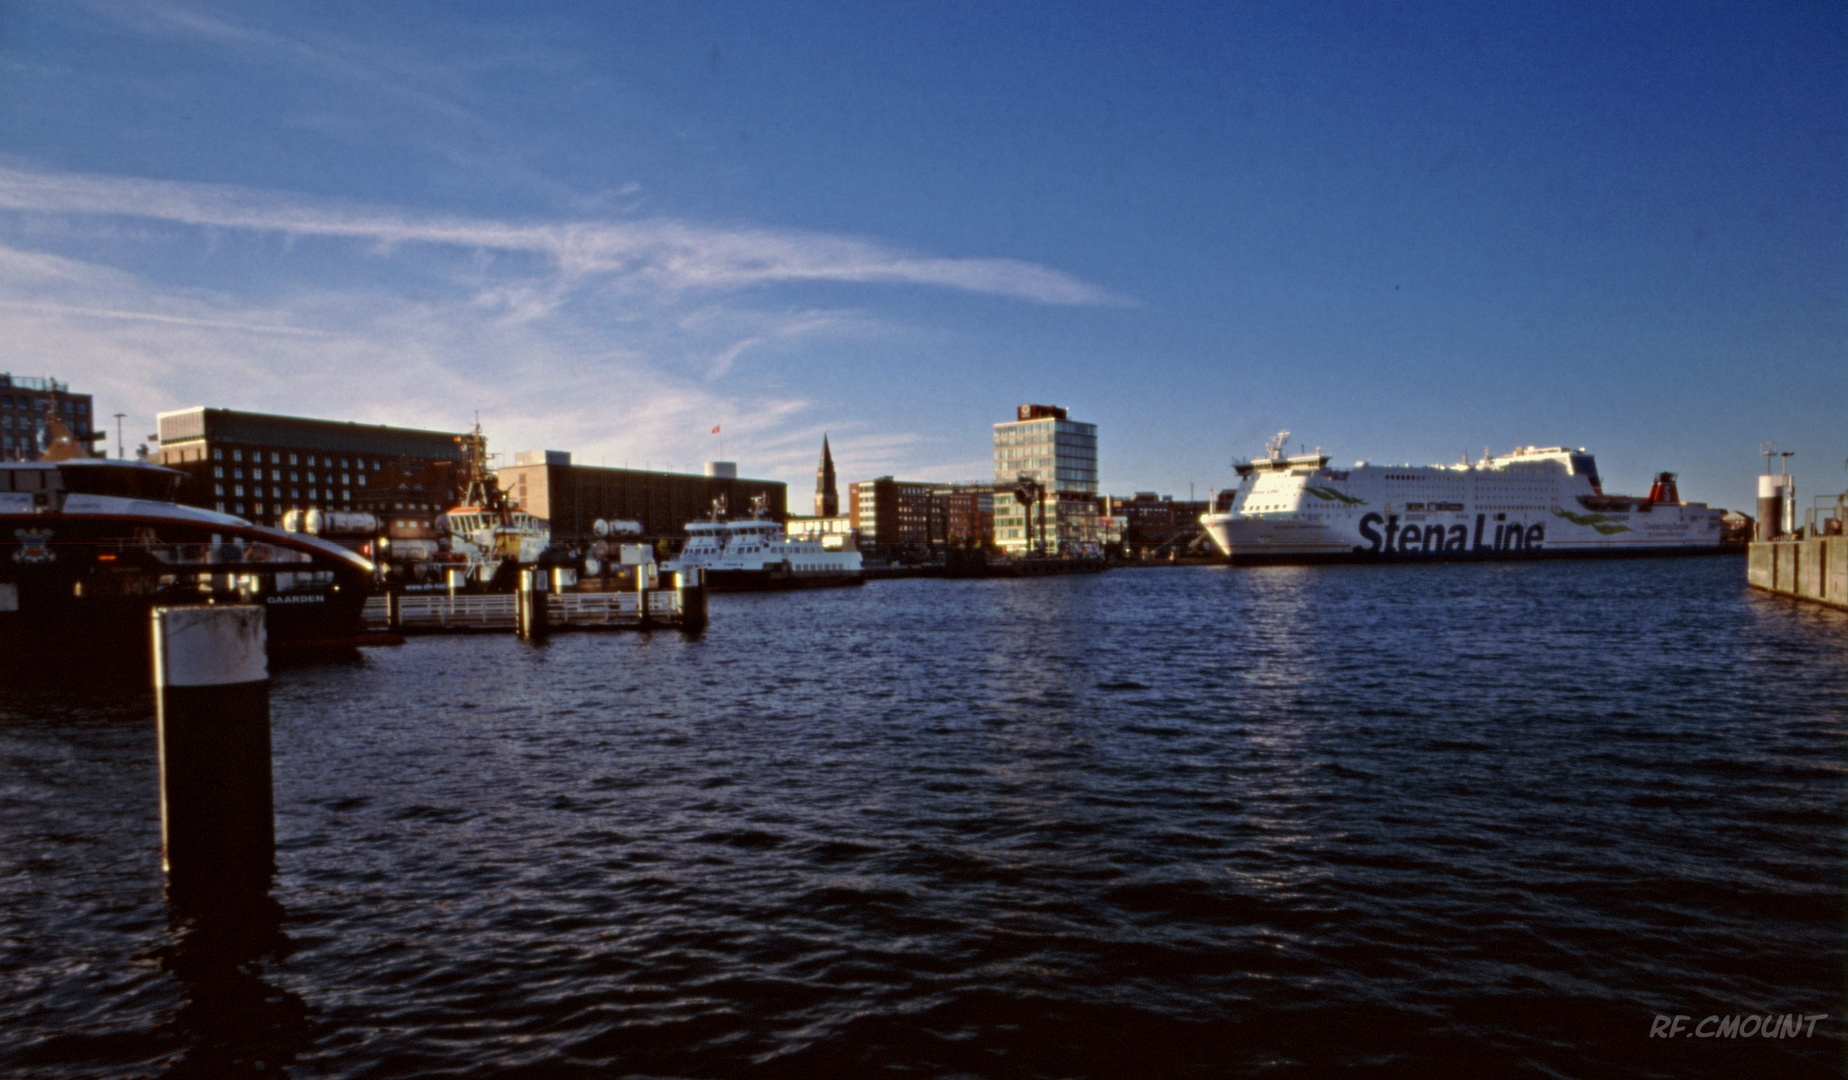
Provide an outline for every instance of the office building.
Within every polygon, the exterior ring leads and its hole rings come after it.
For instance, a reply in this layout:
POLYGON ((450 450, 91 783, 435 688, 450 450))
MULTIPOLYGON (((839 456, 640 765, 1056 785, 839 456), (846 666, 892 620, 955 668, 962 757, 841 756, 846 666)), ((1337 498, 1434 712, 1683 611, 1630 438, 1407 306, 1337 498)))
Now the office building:
POLYGON ((1097 425, 1069 420, 1066 409, 1055 406, 1024 404, 1018 407, 1015 421, 994 424, 995 543, 1010 554, 1097 554, 1101 549, 1097 503, 1097 425), (1023 504, 1017 489, 1022 478, 1033 482, 1040 493, 1031 508, 1023 504))
POLYGON ((461 434, 198 407, 158 414, 158 462, 187 474, 179 495, 180 502, 239 516, 258 524, 277 525, 285 512, 298 509, 436 512, 448 508, 449 480, 465 455, 461 434))
POLYGON ((935 540, 959 547, 984 547, 994 542, 994 486, 990 483, 967 482, 936 486, 932 491, 933 511, 936 521, 935 540))
POLYGON ((895 480, 891 475, 868 481, 855 482, 849 485, 849 514, 852 526, 859 536, 861 551, 894 556, 912 547, 926 547, 934 540, 941 540, 932 516, 932 492, 942 486, 936 483, 895 480))

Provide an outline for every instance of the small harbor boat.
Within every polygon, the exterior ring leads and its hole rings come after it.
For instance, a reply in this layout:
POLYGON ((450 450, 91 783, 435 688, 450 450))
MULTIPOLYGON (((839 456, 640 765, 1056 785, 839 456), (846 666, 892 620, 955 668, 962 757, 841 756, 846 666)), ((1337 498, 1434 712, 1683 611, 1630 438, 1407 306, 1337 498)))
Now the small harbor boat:
POLYGON ((511 576, 520 566, 537 564, 551 543, 549 522, 514 507, 489 467, 485 438, 478 422, 470 435, 466 436, 460 504, 436 516, 437 551, 433 558, 444 570, 457 571, 472 585, 511 590, 511 576))

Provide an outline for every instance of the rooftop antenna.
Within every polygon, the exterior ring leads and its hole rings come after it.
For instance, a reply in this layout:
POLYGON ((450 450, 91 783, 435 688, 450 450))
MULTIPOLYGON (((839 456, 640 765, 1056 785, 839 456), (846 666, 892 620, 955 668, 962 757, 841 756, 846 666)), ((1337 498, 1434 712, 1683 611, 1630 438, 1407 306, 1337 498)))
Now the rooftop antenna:
POLYGON ((1771 440, 1767 440, 1761 443, 1761 455, 1767 459, 1766 475, 1772 475, 1772 459, 1778 455, 1778 446, 1776 442, 1771 440))

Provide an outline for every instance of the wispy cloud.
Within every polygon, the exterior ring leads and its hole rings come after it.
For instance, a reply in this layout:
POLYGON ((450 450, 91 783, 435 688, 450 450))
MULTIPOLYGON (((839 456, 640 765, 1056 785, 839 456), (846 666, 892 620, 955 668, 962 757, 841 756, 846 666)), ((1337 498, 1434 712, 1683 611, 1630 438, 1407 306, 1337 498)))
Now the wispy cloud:
POLYGON ((725 228, 670 220, 525 223, 421 214, 222 185, 36 172, 0 166, 0 209, 23 213, 145 218, 199 227, 291 236, 352 239, 385 250, 413 244, 541 256, 569 280, 598 277, 623 287, 666 292, 729 289, 777 283, 828 282, 933 286, 1053 305, 1123 305, 1126 298, 1043 265, 1002 258, 948 258, 917 255, 859 237, 753 227, 725 228))

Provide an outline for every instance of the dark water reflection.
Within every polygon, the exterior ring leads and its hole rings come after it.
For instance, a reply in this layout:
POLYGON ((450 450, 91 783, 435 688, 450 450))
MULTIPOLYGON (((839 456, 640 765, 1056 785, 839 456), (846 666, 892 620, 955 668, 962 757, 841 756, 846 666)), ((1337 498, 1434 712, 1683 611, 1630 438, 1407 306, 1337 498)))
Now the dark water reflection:
POLYGON ((1043 1076, 1256 1075, 1836 1075, 1842 1067, 1842 826, 1848 617, 1748 594, 1736 560, 1589 565, 1142 571, 1028 582, 882 582, 845 595, 716 597, 706 636, 560 636, 536 649, 508 639, 425 640, 348 666, 280 671, 273 695, 280 870, 270 906, 227 924, 172 923, 160 886, 152 730, 145 698, 15 693, 0 708, 4 1027, 0 1072, 24 1076, 255 1075, 1043 1076), (1830 1012, 1807 1039, 1650 1040, 1653 1016, 1830 1012))

